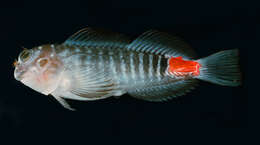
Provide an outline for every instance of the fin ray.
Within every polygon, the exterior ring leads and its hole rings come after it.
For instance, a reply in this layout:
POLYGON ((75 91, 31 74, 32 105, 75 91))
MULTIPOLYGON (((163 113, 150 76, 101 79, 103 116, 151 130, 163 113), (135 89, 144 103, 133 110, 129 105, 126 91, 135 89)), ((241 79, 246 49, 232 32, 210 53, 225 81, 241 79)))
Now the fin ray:
POLYGON ((181 79, 183 80, 177 80, 172 82, 168 84, 161 85, 155 86, 139 89, 129 92, 130 95, 136 98, 137 98, 149 101, 156 101, 154 102, 162 101, 166 101, 168 100, 185 94, 191 90, 194 89, 195 86, 197 81, 196 79, 185 79, 187 80, 181 79))
POLYGON ((157 54, 157 55, 174 56, 182 56, 185 58, 193 58, 195 55, 194 51, 193 51, 189 45, 179 38, 175 37, 163 32, 160 32, 155 30, 151 30, 142 34, 138 37, 132 42, 127 47, 128 50, 132 50, 141 52, 157 54))
POLYGON ((75 109, 70 106, 67 102, 66 100, 61 97, 54 95, 52 96, 65 108, 72 111, 75 111, 75 109))
POLYGON ((120 48, 132 51, 142 52, 168 56, 182 56, 187 59, 194 58, 195 54, 192 48, 185 42, 176 36, 172 36, 166 33, 157 31, 156 30, 152 30, 145 32, 131 42, 131 39, 124 35, 123 34, 99 30, 87 27, 77 32, 68 38, 63 44, 70 46, 76 45, 84 47, 110 48, 120 48))
POLYGON ((118 84, 113 80, 109 73, 110 72, 106 72, 102 69, 99 69, 93 65, 86 65, 74 66, 71 68, 66 68, 63 75, 63 79, 61 79, 60 84, 56 90, 51 94, 55 96, 60 96, 64 98, 72 99, 77 100, 96 100, 106 98, 114 95, 123 91, 119 89, 119 88, 118 84), (66 85, 66 81, 67 83, 69 85, 66 85), (90 80, 92 81, 87 81, 90 80))
POLYGON ((95 29, 88 27, 83 29, 82 29, 71 36, 62 44, 66 45, 71 46, 75 45, 87 47, 89 46, 96 47, 115 47, 122 48, 129 44, 130 43, 130 39, 126 36, 122 34, 101 30, 95 29))
POLYGON ((209 82, 225 86, 237 86, 241 85, 241 74, 239 66, 239 53, 238 49, 233 49, 231 50, 227 50, 221 51, 204 58, 199 59, 198 62, 202 64, 201 70, 200 68, 201 74, 196 78, 209 82))
POLYGON ((92 66, 79 66, 81 67, 77 67, 71 71, 73 78, 73 86, 71 89, 71 93, 84 97, 92 97, 90 98, 100 97, 109 94, 115 90, 118 87, 112 79, 112 77, 106 72, 102 70, 98 70, 96 67, 92 66), (92 74, 99 74, 97 75, 90 75, 92 74), (92 81, 87 81, 90 80, 92 81))

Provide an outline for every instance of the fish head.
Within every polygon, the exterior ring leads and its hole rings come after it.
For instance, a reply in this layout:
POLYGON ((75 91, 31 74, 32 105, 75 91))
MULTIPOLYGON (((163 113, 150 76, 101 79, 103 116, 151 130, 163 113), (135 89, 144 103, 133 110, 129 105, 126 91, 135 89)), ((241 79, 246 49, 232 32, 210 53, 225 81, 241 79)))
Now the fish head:
POLYGON ((47 95, 54 91, 58 86, 59 81, 61 77, 61 75, 64 70, 63 64, 59 57, 57 56, 54 47, 56 46, 52 45, 41 45, 43 46, 36 47, 32 49, 25 49, 19 54, 18 59, 14 64, 15 65, 14 76, 16 80, 20 81, 27 86, 43 94, 47 95))

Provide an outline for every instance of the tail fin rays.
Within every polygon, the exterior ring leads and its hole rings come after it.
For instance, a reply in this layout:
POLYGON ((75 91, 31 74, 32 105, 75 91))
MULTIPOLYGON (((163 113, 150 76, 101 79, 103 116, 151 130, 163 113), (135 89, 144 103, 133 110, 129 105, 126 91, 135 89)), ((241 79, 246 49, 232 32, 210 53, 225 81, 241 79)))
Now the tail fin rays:
POLYGON ((197 78, 202 80, 221 85, 226 86, 237 86, 241 85, 241 75, 239 67, 239 56, 238 58, 239 53, 238 49, 234 49, 232 50, 227 50, 219 52, 204 58, 198 60, 198 61, 201 65, 200 71, 200 75, 197 78))

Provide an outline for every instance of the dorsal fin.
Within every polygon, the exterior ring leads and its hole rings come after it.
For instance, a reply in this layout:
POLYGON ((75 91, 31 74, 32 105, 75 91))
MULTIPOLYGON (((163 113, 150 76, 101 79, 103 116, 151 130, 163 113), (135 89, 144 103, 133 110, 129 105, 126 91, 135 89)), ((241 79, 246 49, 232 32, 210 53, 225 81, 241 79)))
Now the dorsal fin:
POLYGON ((87 27, 87 28, 82 29, 71 36, 62 44, 71 46, 73 45, 82 46, 89 47, 87 46, 98 47, 117 47, 121 48, 124 47, 130 43, 130 39, 124 35, 122 34, 111 32, 108 31, 95 29, 87 27))
POLYGON ((63 44, 65 45, 72 46, 74 45, 86 47, 90 46, 93 47, 108 47, 125 48, 128 50, 155 54, 169 56, 181 56, 186 59, 190 59, 194 57, 195 53, 189 45, 181 39, 175 36, 172 36, 166 33, 157 31, 156 30, 152 30, 145 32, 138 37, 133 41, 123 34, 96 29, 87 27, 77 32, 68 38, 63 44))
POLYGON ((155 30, 151 30, 146 32, 145 32, 136 39, 130 44, 127 46, 128 50, 134 50, 136 51, 156 54, 168 56, 182 56, 185 58, 193 58, 195 55, 194 51, 193 51, 189 45, 179 38, 174 36, 172 36, 166 33, 157 31, 155 30))

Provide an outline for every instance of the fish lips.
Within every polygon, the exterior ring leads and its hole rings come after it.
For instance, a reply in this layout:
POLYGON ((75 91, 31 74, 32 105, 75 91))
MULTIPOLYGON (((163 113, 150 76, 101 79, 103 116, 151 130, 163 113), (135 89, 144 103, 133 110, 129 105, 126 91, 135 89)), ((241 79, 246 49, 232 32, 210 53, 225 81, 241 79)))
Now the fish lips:
POLYGON ((14 72, 14 76, 17 81, 21 81, 25 72, 26 71, 18 68, 16 68, 14 72))

